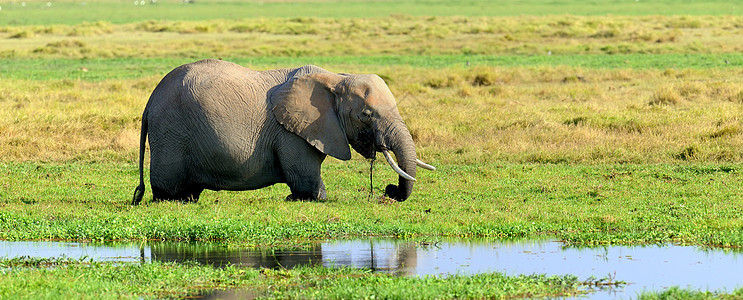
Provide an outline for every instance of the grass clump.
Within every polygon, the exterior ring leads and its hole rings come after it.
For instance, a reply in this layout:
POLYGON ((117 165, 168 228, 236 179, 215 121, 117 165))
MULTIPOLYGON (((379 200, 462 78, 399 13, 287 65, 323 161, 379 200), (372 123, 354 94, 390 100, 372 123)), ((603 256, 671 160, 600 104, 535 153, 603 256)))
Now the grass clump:
POLYGON ((671 287, 665 291, 651 292, 645 291, 638 295, 638 299, 648 300, 667 299, 738 299, 743 297, 743 288, 735 289, 728 293, 724 292, 704 291, 685 288, 677 287, 671 287))
POLYGON ((11 39, 24 39, 31 38, 35 36, 35 34, 31 31, 25 30, 27 31, 22 31, 11 35, 7 38, 11 39))
POLYGON ((60 41, 54 42, 46 44, 46 46, 38 48, 33 50, 33 53, 40 54, 58 54, 68 56, 84 55, 84 54, 93 52, 88 48, 86 44, 78 40, 62 40, 60 41))
POLYGON ((739 125, 735 124, 733 125, 729 125, 721 128, 709 134, 708 137, 713 139, 725 137, 732 137, 740 134, 742 131, 739 125))
POLYGON ((707 88, 704 84, 696 82, 682 82, 677 88, 679 95, 685 99, 693 99, 703 97, 707 92, 707 88))
POLYGON ((474 75, 474 77, 472 80, 472 85, 475 86, 489 86, 494 85, 497 81, 497 80, 493 74, 489 73, 481 73, 474 75))
POLYGON ((699 151, 698 147, 694 145, 692 145, 685 148, 679 153, 675 156, 677 159, 687 161, 695 159, 698 155, 699 151))
POLYGON ((727 97, 728 101, 739 103, 743 104, 743 88, 742 90, 735 92, 732 93, 727 97))
POLYGON ((663 86, 655 91, 652 96, 649 102, 650 105, 673 105, 677 104, 682 100, 681 96, 673 87, 667 86, 663 86))
POLYGON ((70 30, 67 34, 69 36, 81 37, 82 36, 99 36, 108 34, 113 33, 115 29, 113 27, 110 23, 103 21, 98 21, 94 22, 84 22, 75 26, 72 26, 70 30))
POLYGON ((514 297, 519 298, 525 295, 532 297, 557 297, 583 294, 579 290, 582 284, 575 276, 562 276, 525 275, 510 277, 497 274, 480 274, 469 276, 450 276, 445 279, 431 276, 422 278, 400 277, 391 278, 386 276, 367 276, 360 279, 351 278, 312 285, 306 289, 277 290, 274 295, 279 298, 333 298, 354 299, 367 298, 372 296, 387 299, 417 298, 421 299, 444 298, 450 299, 469 298, 503 298, 514 297))

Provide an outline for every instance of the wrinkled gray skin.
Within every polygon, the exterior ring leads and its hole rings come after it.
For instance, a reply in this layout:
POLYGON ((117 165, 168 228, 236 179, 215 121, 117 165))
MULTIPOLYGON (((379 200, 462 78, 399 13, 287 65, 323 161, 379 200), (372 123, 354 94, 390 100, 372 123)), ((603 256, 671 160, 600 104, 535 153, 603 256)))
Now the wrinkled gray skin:
MULTIPOLYGON (((416 172, 416 154, 413 140, 397 109, 394 97, 382 79, 375 75, 334 74, 315 66, 263 71, 255 71, 232 63, 219 60, 203 60, 178 67, 165 76, 152 93, 143 113, 140 146, 140 183, 134 192, 133 205, 139 204, 144 194, 143 167, 145 143, 148 133, 151 153, 150 177, 153 199, 197 201, 202 190, 252 190, 284 182, 292 189, 288 199, 325 199, 326 195, 321 175, 321 165, 327 154, 344 161, 352 158, 349 146, 366 158, 373 158, 377 151, 388 149, 394 153, 402 170, 414 177, 416 172)), ((412 192, 413 182, 400 177, 398 185, 388 185, 384 194, 399 201, 406 200, 412 192)))

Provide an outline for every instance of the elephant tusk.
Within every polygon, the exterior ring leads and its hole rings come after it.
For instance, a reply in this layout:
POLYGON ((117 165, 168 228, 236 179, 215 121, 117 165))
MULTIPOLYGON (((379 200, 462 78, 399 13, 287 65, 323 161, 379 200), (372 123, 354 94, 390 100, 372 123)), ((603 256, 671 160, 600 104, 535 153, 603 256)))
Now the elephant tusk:
POLYGON ((429 170, 435 170, 437 169, 433 166, 425 163, 418 159, 416 159, 416 164, 422 168, 429 170))
POLYGON ((402 177, 408 180, 412 181, 416 181, 416 179, 405 172, 395 163, 391 155, 388 150, 383 150, 382 152, 384 155, 388 163, 392 168, 395 172, 396 172, 402 177))

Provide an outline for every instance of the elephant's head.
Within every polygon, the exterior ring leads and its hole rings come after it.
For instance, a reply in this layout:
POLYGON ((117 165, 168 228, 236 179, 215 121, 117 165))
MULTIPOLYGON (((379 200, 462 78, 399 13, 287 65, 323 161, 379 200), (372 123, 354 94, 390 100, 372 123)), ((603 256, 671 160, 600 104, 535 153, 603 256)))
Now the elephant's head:
POLYGON ((388 185, 385 191, 386 195, 399 201, 405 201, 411 193, 416 173, 416 165, 431 169, 432 167, 417 160, 413 140, 397 109, 394 97, 384 81, 378 75, 357 75, 326 73, 315 73, 293 78, 272 94, 271 101, 275 117, 286 129, 299 135, 321 152, 342 160, 347 160, 351 158, 349 143, 353 149, 366 158, 374 158, 377 152, 382 152, 390 165, 400 175, 398 186, 388 185), (393 152, 399 162, 399 166, 393 160, 388 150, 393 152))

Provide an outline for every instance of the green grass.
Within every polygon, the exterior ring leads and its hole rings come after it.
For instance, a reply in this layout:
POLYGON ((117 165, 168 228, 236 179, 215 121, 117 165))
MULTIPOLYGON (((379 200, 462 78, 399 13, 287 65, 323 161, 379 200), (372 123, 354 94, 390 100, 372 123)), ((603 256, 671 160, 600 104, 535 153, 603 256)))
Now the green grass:
POLYGON ((457 1, 453 6, 451 1, 441 0, 413 1, 347 1, 339 5, 338 1, 196 1, 196 4, 182 5, 177 1, 160 0, 157 5, 133 5, 133 1, 86 1, 82 3, 77 1, 54 1, 50 7, 43 1, 29 1, 24 8, 20 2, 1 2, 3 19, 1 25, 19 25, 78 24, 84 22, 94 22, 103 20, 118 24, 138 21, 167 19, 188 21, 218 19, 235 19, 265 17, 324 17, 341 18, 382 17, 394 14, 404 14, 418 16, 510 16, 535 15, 657 15, 740 15, 743 11, 743 6, 736 1, 720 0, 699 3, 691 1, 627 1, 603 0, 586 2, 573 0, 556 2, 543 0, 509 1, 493 5, 492 1, 480 0, 457 1))
POLYGON ((374 194, 370 199, 367 165, 362 159, 348 163, 332 162, 323 170, 330 200, 322 202, 284 202, 289 189, 282 184, 255 191, 235 192, 206 192, 198 204, 156 203, 147 200, 144 206, 131 207, 129 201, 138 177, 134 164, 69 163, 63 164, 5 163, 0 166, 0 186, 5 187, 0 193, 0 239, 17 240, 133 240, 220 241, 257 245, 291 244, 308 239, 328 239, 358 236, 435 237, 439 236, 508 238, 554 235, 572 245, 675 243, 723 247, 743 247, 742 192, 734 187, 743 184, 739 164, 719 165, 697 164, 671 165, 611 165, 585 166, 538 164, 486 164, 479 166, 440 165, 439 171, 421 173, 413 197, 404 203, 389 203, 379 198, 385 184, 395 178, 391 171, 381 168, 376 173, 374 194))
POLYGON ((234 268, 218 269, 187 264, 182 265, 161 263, 135 264, 126 264, 122 265, 61 259, 41 261, 28 259, 2 259, 0 263, 0 268, 12 267, 12 269, 0 269, 0 299, 108 299, 167 298, 197 293, 198 290, 239 285, 259 277, 258 270, 239 270, 234 268))
MULTIPOLYGON (((141 264, 113 264, 60 258, 46 259, 17 258, 0 260, 0 299, 68 299, 72 298, 119 299, 148 299, 177 298, 202 295, 218 290, 234 290, 244 297, 336 299, 400 298, 431 299, 474 298, 546 298, 585 295, 595 291, 591 287, 592 281, 582 281, 571 275, 556 276, 532 275, 509 276, 499 273, 490 273, 467 276, 458 275, 445 277, 396 277, 388 274, 372 273, 368 270, 345 268, 301 267, 290 270, 246 269, 232 267, 216 268, 188 263, 180 264, 156 262, 141 264)), ((729 293, 688 290, 675 287, 666 291, 656 293, 644 292, 639 299, 701 299, 724 298, 736 299, 742 295, 743 289, 734 290, 729 293)))
POLYGON ((731 291, 728 293, 723 292, 703 291, 676 287, 672 287, 667 290, 662 292, 644 292, 636 298, 646 300, 669 299, 738 299, 743 298, 743 288, 739 288, 731 291))
MULTIPOLYGON (((717 69, 740 68, 743 64, 743 54, 730 53, 728 54, 663 54, 655 55, 641 54, 619 55, 539 55, 527 56, 505 55, 472 55, 390 56, 274 57, 224 57, 223 59, 260 70, 290 66, 299 66, 312 64, 331 69, 342 69, 350 67, 371 70, 394 66, 401 66, 436 69, 472 66, 495 66, 512 68, 560 66, 594 69, 717 69)), ((0 78, 9 79, 53 80, 68 79, 92 81, 139 78, 153 76, 163 76, 178 65, 193 62, 195 58, 112 58, 108 59, 5 59, 0 66, 0 78)), ((207 55, 200 58, 215 58, 207 55)))
POLYGON ((462 276, 412 278, 372 273, 367 270, 344 268, 303 267, 290 270, 246 269, 232 267, 218 268, 193 264, 152 263, 123 265, 59 259, 41 261, 29 259, 0 259, 0 298, 7 299, 155 299, 188 297, 223 289, 245 290, 248 295, 272 298, 332 299, 403 298, 431 299, 438 298, 483 298, 552 297, 585 294, 587 284, 570 275, 558 276, 527 275, 512 276, 496 273, 462 276), (2 269, 10 266, 12 270, 2 269))

